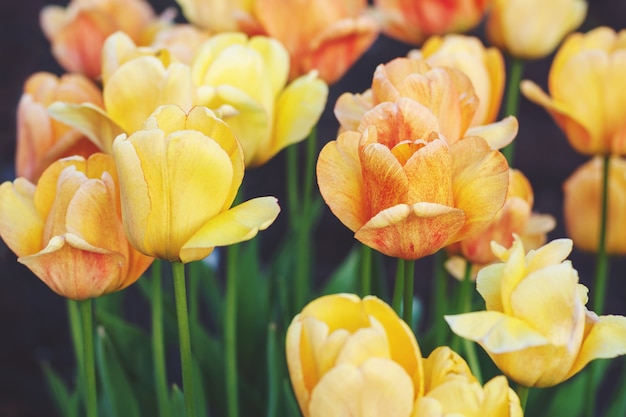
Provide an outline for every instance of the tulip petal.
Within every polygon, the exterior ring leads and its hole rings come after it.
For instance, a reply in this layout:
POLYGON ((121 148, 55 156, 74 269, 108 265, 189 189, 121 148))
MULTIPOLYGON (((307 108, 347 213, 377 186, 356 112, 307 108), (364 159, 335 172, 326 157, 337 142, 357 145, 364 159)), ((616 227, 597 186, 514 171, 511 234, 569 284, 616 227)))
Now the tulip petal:
POLYGON ((380 323, 376 320, 372 318, 372 327, 362 328, 353 333, 343 346, 336 359, 336 365, 347 363, 358 367, 369 358, 374 357, 391 359, 390 352, 389 342, 387 338, 386 333, 380 323))
POLYGON ((337 100, 335 104, 334 111, 335 116, 339 122, 342 130, 351 130, 356 131, 364 114, 374 106, 371 89, 369 89, 362 94, 343 93, 337 100))
POLYGON ((443 316, 453 332, 459 336, 472 341, 478 342, 487 352, 497 354, 521 350, 529 347, 546 345, 550 342, 544 336, 522 320, 494 311, 481 311, 456 315, 443 316))
POLYGON ((410 415, 414 400, 414 392, 411 380, 401 366, 389 360, 380 358, 370 358, 360 367, 344 364, 337 366, 324 375, 312 392, 308 409, 310 417, 352 417, 356 416, 363 417, 384 416, 391 417, 405 417, 410 415))
POLYGON ((409 159, 404 166, 409 185, 408 201, 413 202, 428 202, 435 203, 447 206, 454 206, 454 202, 452 188, 452 162, 448 147, 444 140, 434 140, 415 152, 409 159))
POLYGON ((31 255, 36 253, 41 250, 44 224, 35 207, 34 200, 35 186, 27 180, 23 178, 18 178, 12 183, 7 181, 0 185, 0 236, 11 250, 19 257, 31 255))
POLYGON ((498 150, 503 148, 511 143, 517 135, 519 127, 517 118, 513 116, 508 116, 497 122, 486 125, 470 127, 464 134, 466 136, 479 136, 486 140, 492 150, 498 150))
POLYGON ((280 211, 276 197, 260 197, 245 202, 212 218, 201 227, 183 246, 180 253, 181 261, 185 263, 204 258, 216 246, 225 246, 251 239, 261 230, 265 229, 273 223, 280 211))

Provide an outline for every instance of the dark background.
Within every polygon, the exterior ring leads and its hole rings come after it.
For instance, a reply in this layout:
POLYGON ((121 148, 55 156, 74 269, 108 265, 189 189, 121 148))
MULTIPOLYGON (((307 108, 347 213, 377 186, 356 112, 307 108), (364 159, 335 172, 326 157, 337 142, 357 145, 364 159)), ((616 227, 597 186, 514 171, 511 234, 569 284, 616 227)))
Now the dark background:
MULTIPOLYGON (((74 366, 67 323, 65 300, 52 292, 23 266, 17 263, 15 255, 0 241, 0 417, 55 416, 40 367, 45 362, 66 376, 70 375, 74 366)), ((45 3, 68 4, 60 1, 46 2, 39 0, 0 0, 0 181, 14 180, 13 158, 15 150, 15 112, 25 78, 37 71, 62 72, 51 56, 48 43, 39 28, 38 15, 45 3)), ((587 158, 577 154, 570 148, 565 138, 542 109, 522 98, 519 117, 520 129, 517 141, 515 166, 523 171, 535 188, 535 211, 551 214, 557 218, 557 228, 549 235, 550 239, 565 236, 562 220, 562 182, 587 158)), ((410 47, 381 36, 378 41, 330 92, 327 109, 320 123, 318 147, 335 138, 337 124, 330 110, 339 94, 346 91, 361 92, 369 86, 375 66, 407 53, 410 47)), ((312 244, 317 273, 321 280, 347 254, 353 243, 352 235, 326 208, 312 244)), ((284 154, 282 153, 267 165, 246 174, 256 195, 274 195, 284 202, 284 154)), ((596 0, 590 2, 587 19, 580 30, 586 31, 600 24, 619 29, 626 27, 626 0, 596 0)), ((623 259, 613 259, 606 312, 626 315, 626 293, 624 284, 626 265, 623 259)), ((551 57, 527 63, 524 75, 545 87, 551 57)), ((593 270, 593 256, 575 250, 571 257, 580 274, 582 282, 589 286, 593 270)), ((426 293, 428 284, 420 281, 419 275, 430 266, 428 259, 418 262, 416 294, 426 293)), ((285 230, 285 220, 279 218, 278 223, 267 231, 270 241, 285 230)), ((174 1, 152 0, 158 14, 167 7, 175 7, 174 1)), ((472 33, 481 36, 483 31, 479 28, 472 33)), ((131 287, 128 291, 132 295, 135 290, 131 287)))

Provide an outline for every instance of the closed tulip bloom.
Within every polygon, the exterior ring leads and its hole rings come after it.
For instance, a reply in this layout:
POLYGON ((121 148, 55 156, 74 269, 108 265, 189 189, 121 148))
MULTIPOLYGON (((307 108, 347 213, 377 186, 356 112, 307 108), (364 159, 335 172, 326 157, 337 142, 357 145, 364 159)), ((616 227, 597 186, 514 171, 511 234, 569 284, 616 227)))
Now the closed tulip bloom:
POLYGON ((621 316, 598 316, 586 309, 587 288, 579 283, 578 273, 566 258, 573 247, 570 239, 555 240, 536 250, 526 254, 521 240, 517 239, 509 250, 494 243, 493 251, 503 262, 484 267, 477 275, 477 288, 486 303, 486 310, 445 317, 453 332, 462 337, 477 342, 482 346, 502 372, 519 384, 529 387, 548 387, 561 383, 576 374, 592 360, 602 358, 610 358, 626 354, 626 318, 621 316))
POLYGON ((79 131, 51 118, 47 111, 47 107, 54 102, 59 100, 74 103, 90 102, 97 106, 102 106, 102 95, 99 89, 87 78, 79 74, 67 74, 60 77, 50 73, 40 72, 30 76, 25 83, 23 94, 18 105, 17 114, 17 141, 15 163, 17 176, 26 178, 30 181, 35 182, 46 168, 56 160, 66 156, 79 155, 86 157, 98 151, 98 147, 79 131))
POLYGON ((88 158, 72 157, 58 160, 45 170, 36 186, 23 177, 0 185, 0 235, 7 245, 18 257, 18 261, 26 266, 55 292, 65 297, 77 300, 92 298, 123 289, 136 281, 152 262, 153 258, 142 255, 131 246, 126 238, 122 223, 117 176, 113 159, 107 155, 97 153, 88 158))
POLYGON ((503 205, 508 184, 508 166, 504 157, 497 151, 491 150, 485 140, 479 137, 467 137, 452 144, 448 143, 439 136, 437 118, 424 106, 410 99, 400 98, 396 103, 385 102, 366 113, 357 131, 346 131, 322 148, 317 165, 317 176, 321 194, 333 213, 354 233, 357 240, 387 255, 404 259, 416 259, 433 253, 443 247, 458 241, 485 227, 503 205))
POLYGON ((521 87, 523 94, 528 98, 546 109, 566 135, 572 147, 578 152, 589 155, 626 154, 626 120, 623 113, 626 108, 626 80, 623 76, 626 70, 626 29, 617 33, 608 27, 599 27, 585 34, 577 33, 568 37, 555 56, 548 78, 549 96, 531 81, 523 81, 521 87))
POLYGON ((412 331, 386 303, 370 295, 362 299, 352 294, 335 294, 321 297, 311 302, 294 318, 287 331, 286 342, 287 363, 295 395, 304 417, 352 416, 359 417, 378 415, 393 416, 410 416, 415 401, 423 392, 423 374, 421 353, 412 331))
POLYGON ((119 30, 126 33, 137 42, 141 41, 144 33, 151 24, 158 21, 149 3, 143 0, 72 0, 67 7, 49 5, 43 8, 40 17, 41 25, 44 33, 52 45, 52 52, 59 63, 69 72, 79 72, 91 78, 96 78, 100 75, 101 67, 101 52, 105 39, 111 34, 119 30))
POLYGON ((471 373, 465 361, 456 353, 446 346, 437 348, 423 361, 424 367, 425 395, 417 400, 412 417, 442 417, 450 415, 469 417, 480 417, 484 416, 497 417, 521 417, 523 414, 519 399, 515 392, 509 386, 507 380, 503 375, 495 377, 482 386, 471 373))
POLYGON ((130 241, 142 253, 171 261, 189 262, 202 259, 210 254, 215 246, 224 246, 250 239, 273 222, 280 211, 275 197, 256 198, 231 208, 243 178, 244 168, 242 150, 232 131, 206 107, 195 107, 187 113, 175 105, 168 105, 159 108, 146 122, 143 129, 129 136, 122 134, 115 140, 113 153, 119 171, 124 225, 130 241))
POLYGON ((499 111, 504 89, 505 73, 504 61, 501 52, 496 48, 486 48, 477 37, 451 34, 442 37, 437 36, 429 37, 420 49, 408 52, 409 58, 422 58, 432 67, 450 67, 460 70, 470 79, 475 93, 478 98, 478 107, 469 126, 476 126, 488 124, 495 121, 499 111))
POLYGON ((410 44, 421 44, 425 37, 432 35, 467 31, 479 23, 491 1, 487 0, 456 0, 448 1, 416 0, 374 0, 376 14, 380 19, 383 31, 386 35, 410 44))
POLYGON ((504 205, 491 222, 481 231, 447 248, 449 252, 457 255, 450 258, 446 264, 447 269, 457 278, 463 278, 466 262, 471 262, 477 269, 498 260, 491 249, 492 241, 508 249, 513 244, 515 234, 519 237, 527 250, 537 249, 546 243, 547 234, 557 225, 552 216, 533 213, 534 194, 530 183, 520 170, 509 169, 509 185, 504 205))
POLYGON ((251 167, 262 165, 284 148, 305 139, 318 120, 324 108, 328 92, 328 86, 312 72, 288 83, 289 57, 284 47, 276 40, 261 36, 249 38, 241 33, 229 33, 214 36, 200 47, 192 65, 193 81, 200 86, 200 102, 210 108, 216 109, 225 106, 234 109, 235 114, 224 118, 243 146, 246 166, 251 167))
POLYGON ((527 59, 537 59, 545 57, 554 51, 565 36, 580 26, 586 17, 587 3, 583 0, 552 0, 548 2, 537 0, 494 0, 488 16, 486 28, 488 40, 495 46, 518 58, 527 59))
POLYGON ((513 117, 508 117, 498 122, 486 125, 475 125, 475 116, 479 108, 479 99, 468 76, 456 69, 444 67, 431 67, 424 59, 408 58, 399 58, 378 66, 375 71, 371 89, 362 94, 345 93, 338 98, 334 111, 342 130, 356 130, 365 112, 382 102, 393 102, 402 97, 410 98, 427 107, 438 119, 439 131, 448 143, 452 144, 466 136, 481 136, 487 141, 492 149, 499 149, 509 144, 516 136, 518 128, 517 119, 513 117))
MULTIPOLYGON (((602 176, 602 158, 596 157, 578 168, 564 183, 564 210, 565 224, 568 235, 579 249, 592 252, 597 252, 599 235, 600 219, 602 176)), ((608 213, 606 232, 606 251, 611 254, 622 255, 626 254, 626 160, 614 156, 610 162, 608 184, 608 213)))

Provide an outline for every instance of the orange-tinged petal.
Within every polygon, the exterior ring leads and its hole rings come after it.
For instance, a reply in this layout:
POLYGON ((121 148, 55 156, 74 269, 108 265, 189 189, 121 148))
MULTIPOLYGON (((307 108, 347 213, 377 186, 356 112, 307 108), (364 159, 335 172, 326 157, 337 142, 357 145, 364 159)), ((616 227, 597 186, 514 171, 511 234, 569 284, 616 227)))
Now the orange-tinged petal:
POLYGON ((442 140, 435 140, 417 151, 413 155, 407 162, 404 167, 406 173, 409 186, 408 201, 413 202, 428 202, 440 204, 446 206, 454 206, 454 201, 452 187, 452 162, 447 143, 442 140))
POLYGON ((280 210, 275 197, 262 197, 247 201, 235 207, 221 213, 213 217, 195 232, 187 242, 182 246, 180 254, 181 261, 185 263, 206 257, 215 246, 225 246, 251 239, 261 230, 265 229, 271 225, 278 215, 280 210))
POLYGON ((44 223, 44 219, 40 217, 35 207, 34 200, 35 186, 27 180, 22 178, 17 178, 14 183, 8 182, 4 182, 0 187, 0 235, 9 248, 19 257, 27 256, 37 253, 42 247, 42 242, 44 223))
POLYGON ((334 109, 334 113, 341 126, 342 131, 349 130, 356 131, 364 114, 374 106, 371 88, 362 94, 343 93, 336 101, 334 109))

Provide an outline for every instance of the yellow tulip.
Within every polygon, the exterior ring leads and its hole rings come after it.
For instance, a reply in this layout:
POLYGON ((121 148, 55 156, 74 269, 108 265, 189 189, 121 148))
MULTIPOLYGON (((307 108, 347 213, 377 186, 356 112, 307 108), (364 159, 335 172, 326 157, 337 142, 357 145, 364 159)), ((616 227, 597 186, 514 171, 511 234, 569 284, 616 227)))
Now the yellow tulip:
MULTIPOLYGON (((595 157, 576 170, 564 183, 564 214, 567 233, 572 239, 576 247, 585 251, 596 252, 598 247, 600 220, 602 173, 602 157, 595 157)), ((606 235, 606 253, 622 255, 626 253, 626 160, 614 156, 610 162, 608 184, 609 189, 608 212, 606 235)))
POLYGON ((86 157, 98 151, 98 147, 77 130, 59 122, 51 118, 47 111, 47 107, 52 103, 58 100, 74 103, 90 102, 97 106, 102 104, 102 95, 99 89, 87 78, 79 74, 67 74, 60 77, 50 73, 40 72, 30 76, 25 83, 23 94, 18 105, 17 114, 17 141, 15 161, 17 176, 35 182, 46 168, 53 162, 63 157, 77 155, 86 157))
POLYGON ((119 30, 125 32, 136 41, 141 41, 144 32, 150 25, 156 22, 157 18, 149 3, 143 0, 72 0, 66 8, 55 5, 49 5, 43 8, 40 19, 43 32, 52 44, 52 52, 60 64, 68 71, 82 73, 91 78, 97 78, 101 72, 101 52, 105 39, 111 34, 119 30))
POLYGON ((504 61, 501 52, 496 48, 485 48, 479 38, 455 34, 451 34, 443 37, 435 36, 428 38, 420 50, 411 50, 407 57, 412 58, 424 59, 432 67, 450 67, 460 70, 470 79, 475 93, 478 98, 478 107, 469 126, 484 125, 495 121, 499 111, 504 89, 505 73, 504 61))
POLYGON ((352 416, 357 417, 374 415, 397 416, 410 416, 415 401, 423 392, 423 374, 421 353, 411 330, 386 303, 370 295, 362 299, 352 294, 336 294, 321 297, 311 302, 294 318, 287 331, 286 342, 287 363, 295 395, 304 417, 352 416))
POLYGON ((72 157, 58 160, 45 170, 36 186, 23 178, 0 185, 0 235, 10 249, 17 254, 19 262, 25 265, 54 291, 64 297, 79 300, 96 297, 125 288, 137 280, 154 259, 136 252, 126 239, 122 222, 118 187, 114 161, 109 155, 94 154, 87 160, 81 157, 72 157))
POLYGON ((608 27, 599 27, 585 34, 577 33, 568 37, 555 56, 549 75, 548 85, 551 98, 531 81, 523 81, 521 87, 523 95, 545 108, 564 132, 573 148, 580 153, 591 155, 626 154, 626 120, 623 115, 626 108, 626 80, 623 75, 626 71, 626 61, 624 57, 626 50, 626 29, 617 33, 608 27))
POLYGON ((201 46, 192 64, 193 81, 200 87, 200 103, 212 109, 228 106, 234 109, 237 114, 224 118, 243 146, 246 166, 260 166, 285 147, 303 140, 317 122, 324 108, 328 92, 328 86, 312 72, 295 80, 287 85, 287 78, 289 71, 289 54, 279 42, 270 38, 258 36, 250 39, 242 33, 229 33, 214 36, 201 46))
POLYGON ((196 26, 200 27, 205 30, 215 33, 231 31, 235 31, 239 29, 239 23, 240 19, 244 18, 251 12, 254 0, 213 0, 209 1, 203 0, 176 0, 187 20, 196 26))
POLYGON ((536 0, 494 0, 491 9, 488 15, 486 27, 488 40, 495 46, 507 52, 512 56, 524 59, 535 59, 542 58, 553 52, 566 35, 577 28, 584 20, 587 9, 587 3, 583 0, 552 0, 548 1, 536 0))
POLYGON ((517 135, 518 125, 515 117, 507 117, 499 122, 481 126, 473 125, 479 104, 479 99, 468 76, 456 69, 443 67, 431 67, 424 59, 399 58, 378 66, 375 71, 371 89, 362 94, 343 93, 337 101, 334 110, 342 130, 356 130, 364 114, 378 104, 385 102, 393 102, 402 97, 410 98, 427 107, 437 118, 439 131, 448 143, 452 144, 467 136, 479 136, 484 138, 492 149, 499 149, 509 144, 517 135))
POLYGON ((396 102, 383 102, 365 114, 357 131, 348 131, 341 134, 336 141, 329 142, 321 151, 317 165, 317 177, 321 194, 333 213, 354 233, 357 240, 387 255, 405 259, 416 259, 433 253, 445 246, 458 241, 485 227, 503 205, 508 184, 508 166, 504 157, 497 151, 491 150, 485 140, 479 137, 467 137, 450 145, 438 133, 438 119, 426 107, 409 98, 401 98, 396 102))
POLYGON ((172 261, 188 262, 201 259, 209 255, 215 246, 224 246, 250 239, 273 222, 280 212, 275 197, 256 198, 231 208, 243 178, 244 168, 242 150, 232 131, 206 107, 194 107, 188 114, 175 104, 159 107, 146 121, 143 128, 129 136, 122 134, 114 141, 113 152, 119 172, 123 215, 126 232, 132 245, 144 254, 172 261))
POLYGON ((573 247, 570 239, 555 240, 534 251, 526 254, 521 240, 517 239, 509 250, 494 243, 493 251, 503 262, 484 267, 477 275, 477 288, 486 303, 486 310, 445 317, 453 332, 462 337, 477 342, 482 346, 502 372, 519 384, 530 387, 547 387, 561 383, 577 373, 592 360, 600 358, 610 358, 626 354, 626 316, 598 316, 586 309, 587 288, 579 283, 578 273, 566 258, 573 247))
POLYGON ((438 347, 424 361, 424 375, 425 395, 417 400, 415 406, 412 417, 442 417, 450 415, 469 417, 521 417, 523 414, 519 399, 515 392, 509 386, 507 380, 504 376, 498 376, 489 381, 482 387, 472 374, 465 361, 457 354, 447 347, 438 347))

